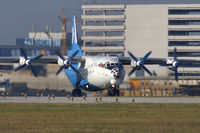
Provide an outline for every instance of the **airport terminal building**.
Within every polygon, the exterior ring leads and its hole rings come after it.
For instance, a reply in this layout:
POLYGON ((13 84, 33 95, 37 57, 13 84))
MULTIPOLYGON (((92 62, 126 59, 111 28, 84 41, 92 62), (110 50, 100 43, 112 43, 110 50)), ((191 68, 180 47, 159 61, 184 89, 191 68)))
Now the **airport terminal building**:
MULTIPOLYGON (((127 51, 131 51, 135 56, 139 57, 143 57, 147 52, 152 51, 151 57, 164 58, 169 58, 174 56, 174 48, 177 47, 177 55, 179 59, 196 59, 200 60, 200 4, 142 4, 138 5, 82 5, 83 12, 82 19, 83 19, 83 23, 82 27, 83 33, 82 39, 84 44, 82 49, 86 55, 91 55, 91 53, 98 49, 100 52, 95 54, 104 55, 117 55, 124 54, 128 57, 127 51), (111 33, 116 32, 113 34, 111 33)), ((165 67, 157 66, 147 66, 150 70, 155 72, 159 76, 165 77, 173 73, 165 67)), ((199 68, 179 68, 178 71, 180 75, 188 75, 199 76, 200 72, 199 68)), ((136 72, 136 75, 142 76, 144 72, 136 72)))

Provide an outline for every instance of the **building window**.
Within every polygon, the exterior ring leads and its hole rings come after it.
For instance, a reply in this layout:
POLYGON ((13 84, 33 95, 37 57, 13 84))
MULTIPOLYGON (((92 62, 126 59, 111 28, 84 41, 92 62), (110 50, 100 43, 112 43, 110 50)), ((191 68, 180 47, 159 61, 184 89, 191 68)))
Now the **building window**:
POLYGON ((200 31, 168 31, 168 35, 171 36, 199 36, 200 35, 200 31))
POLYGON ((185 10, 175 9, 172 9, 168 10, 168 15, 189 15, 200 14, 200 10, 196 9, 198 10, 185 10))
MULTIPOLYGON (((177 52, 177 56, 180 57, 200 57, 200 52, 177 52)), ((174 52, 168 52, 168 57, 174 57, 174 52)))
POLYGON ((184 15, 189 13, 185 10, 168 10, 168 15, 184 15))
POLYGON ((168 46, 200 46, 200 41, 169 41, 168 44, 168 46))
POLYGON ((168 25, 200 25, 200 20, 168 20, 168 25))

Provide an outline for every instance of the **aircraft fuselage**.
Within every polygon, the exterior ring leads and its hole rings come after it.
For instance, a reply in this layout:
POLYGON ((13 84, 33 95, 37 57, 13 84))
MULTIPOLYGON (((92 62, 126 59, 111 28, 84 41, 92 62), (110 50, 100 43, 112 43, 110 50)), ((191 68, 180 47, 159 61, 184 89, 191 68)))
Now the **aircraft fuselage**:
MULTIPOLYGON (((89 56, 85 56, 85 64, 80 66, 79 69, 82 77, 88 81, 91 84, 98 88, 105 89, 107 89, 113 86, 119 86, 123 80, 125 75, 125 71, 122 64, 119 61, 118 57, 110 56, 109 57, 103 56, 93 56, 95 57, 89 56)), ((87 90, 87 87, 86 88, 87 90)))

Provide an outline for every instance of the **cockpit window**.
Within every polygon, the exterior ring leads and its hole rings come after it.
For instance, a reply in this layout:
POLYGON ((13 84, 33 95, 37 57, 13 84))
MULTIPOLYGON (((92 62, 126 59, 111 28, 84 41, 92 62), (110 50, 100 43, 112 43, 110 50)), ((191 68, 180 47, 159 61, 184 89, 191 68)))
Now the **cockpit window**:
MULTIPOLYGON (((99 63, 98 66, 104 68, 108 69, 112 69, 114 67, 121 67, 122 66, 121 63, 113 63, 107 62, 105 63, 99 63)), ((96 63, 96 65, 97 65, 97 64, 96 63)))
POLYGON ((106 62, 104 65, 105 68, 108 69, 112 69, 114 67, 120 67, 122 65, 119 63, 114 63, 106 62))
POLYGON ((110 67, 110 64, 108 63, 107 62, 106 67, 110 67))

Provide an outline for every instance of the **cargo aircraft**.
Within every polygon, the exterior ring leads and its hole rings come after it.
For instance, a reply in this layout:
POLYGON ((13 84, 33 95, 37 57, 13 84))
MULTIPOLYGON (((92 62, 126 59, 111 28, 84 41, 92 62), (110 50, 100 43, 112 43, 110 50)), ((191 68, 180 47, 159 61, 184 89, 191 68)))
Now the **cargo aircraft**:
POLYGON ((151 51, 147 53, 144 57, 140 58, 135 57, 131 52, 127 52, 131 57, 117 56, 83 56, 82 50, 80 48, 77 42, 77 36, 75 16, 72 16, 72 46, 71 50, 67 51, 67 56, 64 56, 57 52, 56 53, 57 56, 44 56, 41 54, 35 57, 28 57, 26 53, 21 48, 22 57, 0 57, 0 63, 19 63, 19 66, 14 70, 17 71, 23 68, 30 68, 35 77, 37 77, 37 74, 32 64, 58 64, 60 67, 56 74, 57 75, 63 70, 74 88, 72 92, 72 96, 81 96, 81 90, 94 91, 98 91, 108 89, 111 95, 119 95, 119 89, 118 91, 119 86, 122 82, 125 76, 125 71, 122 65, 130 65, 134 68, 130 71, 129 76, 136 70, 144 69, 149 75, 152 75, 151 71, 149 71, 145 65, 155 65, 168 66, 171 70, 175 72, 175 80, 178 80, 178 67, 182 67, 187 66, 196 65, 200 66, 200 61, 196 60, 188 60, 184 59, 180 60, 177 59, 176 48, 174 51, 174 59, 162 58, 149 58, 151 51))

